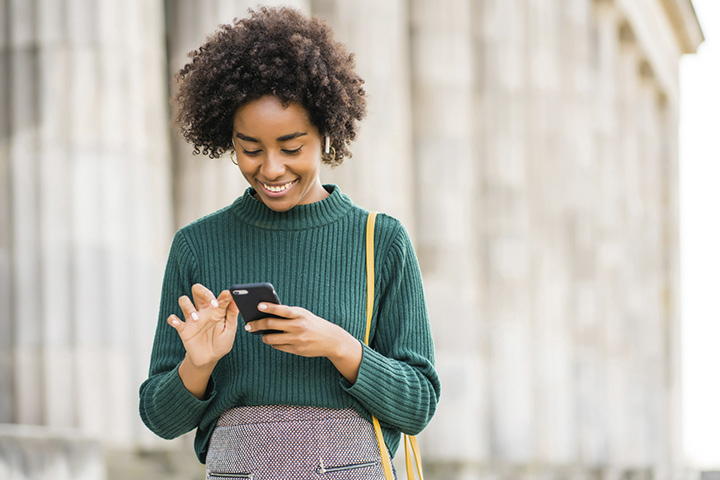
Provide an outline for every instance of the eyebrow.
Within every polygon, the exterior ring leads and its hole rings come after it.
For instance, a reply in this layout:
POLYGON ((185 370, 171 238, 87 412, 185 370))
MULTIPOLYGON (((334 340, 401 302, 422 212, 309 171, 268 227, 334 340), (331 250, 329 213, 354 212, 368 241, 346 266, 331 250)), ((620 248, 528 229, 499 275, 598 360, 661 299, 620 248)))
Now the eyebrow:
MULTIPOLYGON (((305 132, 297 132, 288 134, 281 136, 276 139, 277 141, 282 142, 291 140, 295 139, 299 137, 305 136, 308 134, 305 132)), ((236 132, 236 137, 242 140, 249 142, 256 143, 261 143, 258 139, 246 135, 240 132, 236 132)))

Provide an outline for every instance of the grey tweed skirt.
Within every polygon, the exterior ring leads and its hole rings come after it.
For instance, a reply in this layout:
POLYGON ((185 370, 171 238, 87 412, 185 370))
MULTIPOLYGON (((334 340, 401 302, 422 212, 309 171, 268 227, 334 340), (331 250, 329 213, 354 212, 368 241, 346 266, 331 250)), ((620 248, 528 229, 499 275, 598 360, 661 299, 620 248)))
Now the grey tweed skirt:
POLYGON ((385 480, 379 448, 372 424, 359 415, 354 409, 330 409, 326 408, 270 405, 266 406, 243 406, 230 409, 221 415, 212 434, 206 461, 206 480, 250 479, 259 480, 385 480))

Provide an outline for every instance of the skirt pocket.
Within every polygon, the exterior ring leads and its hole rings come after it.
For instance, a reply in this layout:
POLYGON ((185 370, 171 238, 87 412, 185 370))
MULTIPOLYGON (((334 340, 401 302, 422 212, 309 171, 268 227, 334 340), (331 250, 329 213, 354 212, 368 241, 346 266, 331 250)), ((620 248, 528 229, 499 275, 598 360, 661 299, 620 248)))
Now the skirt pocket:
POLYGON ((321 474, 343 472, 352 471, 362 469, 367 469, 378 465, 378 461, 373 461, 371 462, 359 463, 340 466, 325 466, 321 465, 316 469, 316 473, 321 474))
POLYGON ((209 473, 207 479, 210 480, 242 480, 253 479, 254 475, 251 473, 209 473))

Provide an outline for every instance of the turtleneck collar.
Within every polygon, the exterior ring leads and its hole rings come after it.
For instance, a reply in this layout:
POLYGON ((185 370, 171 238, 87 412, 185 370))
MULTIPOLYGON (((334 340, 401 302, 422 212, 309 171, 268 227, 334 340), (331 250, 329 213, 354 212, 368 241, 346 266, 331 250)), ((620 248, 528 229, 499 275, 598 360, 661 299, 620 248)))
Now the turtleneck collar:
POLYGON ((340 191, 336 185, 328 184, 323 187, 331 194, 324 199, 310 204, 298 205, 285 212, 277 212, 269 208, 262 202, 254 198, 255 190, 250 186, 242 196, 235 200, 231 207, 232 212, 242 221, 259 228, 274 230, 299 230, 311 228, 331 223, 346 215, 354 205, 351 199, 340 191))

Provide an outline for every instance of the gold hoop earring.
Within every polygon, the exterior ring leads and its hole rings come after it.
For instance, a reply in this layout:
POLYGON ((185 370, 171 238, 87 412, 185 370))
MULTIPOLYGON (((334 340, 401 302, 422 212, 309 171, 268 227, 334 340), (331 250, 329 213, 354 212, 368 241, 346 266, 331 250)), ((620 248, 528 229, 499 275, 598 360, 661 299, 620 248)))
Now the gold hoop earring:
POLYGON ((332 153, 331 157, 330 155, 329 157, 329 152, 323 152, 321 156, 324 162, 332 163, 335 159, 336 155, 336 151, 334 147, 330 146, 329 149, 332 153))
POLYGON ((235 150, 233 148, 230 153, 230 158, 233 164, 238 165, 236 154, 235 150))

